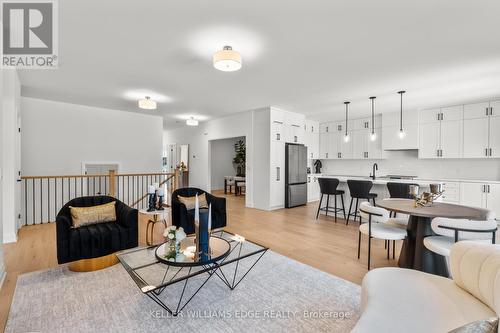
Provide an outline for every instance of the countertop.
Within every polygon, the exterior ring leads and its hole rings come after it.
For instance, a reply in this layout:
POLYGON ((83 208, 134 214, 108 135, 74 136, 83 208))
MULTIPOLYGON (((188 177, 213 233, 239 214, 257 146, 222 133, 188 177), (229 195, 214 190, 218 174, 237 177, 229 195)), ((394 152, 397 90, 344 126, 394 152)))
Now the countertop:
MULTIPOLYGON (((441 178, 433 179, 425 177, 418 177, 412 180, 402 179, 392 179, 386 178, 382 175, 374 180, 374 184, 379 184, 384 185, 390 182, 415 183, 421 185, 428 185, 432 183, 460 182, 473 183, 481 183, 496 184, 500 184, 500 181, 496 180, 487 180, 467 179, 445 178, 441 178)), ((310 173, 308 176, 320 177, 331 178, 338 178, 341 182, 345 182, 349 179, 366 180, 372 180, 371 177, 366 176, 354 175, 339 175, 310 173)))

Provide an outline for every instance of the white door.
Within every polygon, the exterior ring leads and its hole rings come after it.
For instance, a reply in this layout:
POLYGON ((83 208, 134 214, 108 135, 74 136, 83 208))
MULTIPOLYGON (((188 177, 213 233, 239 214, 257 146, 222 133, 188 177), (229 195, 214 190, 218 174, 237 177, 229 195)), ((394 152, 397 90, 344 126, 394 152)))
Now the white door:
POLYGON ((486 207, 496 213, 495 214, 496 219, 500 219, 500 184, 488 184, 487 191, 487 200, 486 207))
POLYGON ((465 119, 463 125, 463 158, 486 158, 489 141, 489 137, 488 133, 489 129, 489 118, 478 118, 474 119, 465 119))
POLYGON ((486 208, 486 197, 484 192, 486 184, 480 183, 471 183, 462 182, 460 185, 460 204, 463 205, 475 207, 486 208))
POLYGON ((444 158, 462 158, 462 128, 463 120, 456 120, 454 121, 441 121, 440 141, 441 157, 444 158))
POLYGON ((440 122, 438 121, 428 123, 424 123, 420 125, 420 132, 419 139, 420 141, 418 154, 419 158, 439 158, 438 150, 440 149, 440 122))
POLYGON ((496 111, 498 115, 490 116, 489 131, 489 150, 490 148, 489 154, 491 158, 500 158, 500 109, 496 111))
POLYGON ((284 207, 285 191, 284 185, 285 183, 285 170, 284 166, 285 162, 285 144, 282 142, 272 142, 271 147, 271 154, 270 191, 270 209, 284 207))

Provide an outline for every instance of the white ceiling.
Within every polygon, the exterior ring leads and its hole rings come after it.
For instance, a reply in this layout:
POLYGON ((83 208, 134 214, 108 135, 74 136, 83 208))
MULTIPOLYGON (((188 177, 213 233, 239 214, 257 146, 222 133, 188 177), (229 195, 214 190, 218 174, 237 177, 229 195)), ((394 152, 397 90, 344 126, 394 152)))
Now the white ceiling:
POLYGON ((496 0, 376 0, 301 0, 254 0, 250 1, 218 0, 161 1, 155 0, 73 0, 60 2, 60 67, 56 70, 33 70, 20 72, 24 96, 28 96, 123 110, 159 114, 165 118, 165 128, 184 126, 180 118, 194 115, 204 120, 269 105, 304 113, 310 118, 320 120, 340 119, 344 116, 343 100, 351 100, 351 116, 369 115, 369 96, 378 95, 376 112, 397 111, 399 103, 398 90, 407 89, 404 103, 407 110, 445 104, 450 104, 500 95, 500 1, 496 0), (243 68, 239 72, 228 73, 215 70, 211 63, 211 54, 227 44, 242 52, 243 68), (159 109, 151 112, 137 109, 136 99, 146 93, 159 100, 159 109))

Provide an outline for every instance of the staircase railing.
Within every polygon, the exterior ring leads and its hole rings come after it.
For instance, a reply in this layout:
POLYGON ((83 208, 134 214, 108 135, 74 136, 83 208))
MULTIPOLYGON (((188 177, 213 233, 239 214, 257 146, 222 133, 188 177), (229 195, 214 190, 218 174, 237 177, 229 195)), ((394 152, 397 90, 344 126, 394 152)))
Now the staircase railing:
POLYGON ((118 174, 111 170, 108 174, 92 175, 69 175, 47 176, 21 176, 21 183, 22 200, 21 204, 22 214, 21 218, 25 225, 43 224, 55 221, 56 215, 66 202, 76 197, 85 196, 107 195, 112 196, 134 208, 141 209, 147 207, 147 190, 149 185, 157 183, 164 188, 165 196, 165 202, 169 203, 172 192, 178 187, 178 173, 136 173, 118 174))

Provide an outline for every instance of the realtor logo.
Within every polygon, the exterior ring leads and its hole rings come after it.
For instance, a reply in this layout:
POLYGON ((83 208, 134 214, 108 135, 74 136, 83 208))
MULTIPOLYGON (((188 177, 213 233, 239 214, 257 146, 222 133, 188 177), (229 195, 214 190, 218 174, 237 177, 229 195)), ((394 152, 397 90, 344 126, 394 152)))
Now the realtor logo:
POLYGON ((3 43, 2 66, 6 67, 25 68, 57 68, 57 54, 57 17, 56 4, 55 0, 32 0, 28 2, 25 1, 5 0, 2 5, 3 43))

